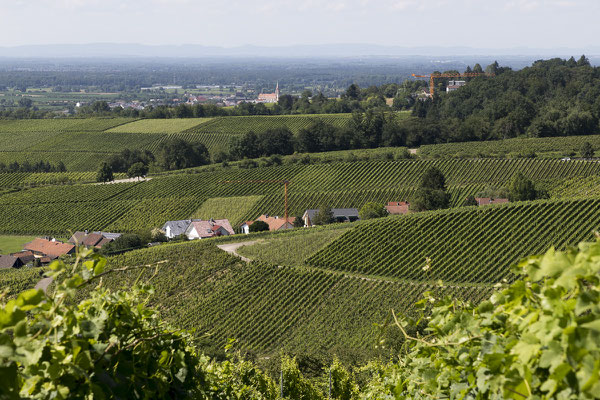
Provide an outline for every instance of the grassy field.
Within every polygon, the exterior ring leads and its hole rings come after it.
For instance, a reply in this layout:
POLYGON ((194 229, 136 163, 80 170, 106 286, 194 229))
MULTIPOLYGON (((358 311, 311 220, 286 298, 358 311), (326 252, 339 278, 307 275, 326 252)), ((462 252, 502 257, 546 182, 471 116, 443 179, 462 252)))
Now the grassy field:
POLYGON ((312 115, 288 115, 266 116, 256 116, 222 117, 216 118, 207 123, 189 130, 194 132, 211 133, 240 134, 245 133, 249 131, 260 132, 270 129, 281 127, 285 127, 295 133, 302 129, 307 127, 314 121, 318 119, 330 124, 341 127, 347 126, 351 120, 351 114, 316 114, 312 115))
POLYGON ((198 210, 193 213, 192 218, 208 219, 212 218, 217 219, 224 218, 228 218, 230 222, 234 227, 244 222, 243 219, 261 199, 262 200, 263 196, 237 196, 235 197, 223 197, 211 198, 205 201, 198 210))
POLYGON ((4 235, 0 235, 0 254, 7 254, 19 251, 23 249, 23 245, 31 241, 36 238, 33 236, 20 236, 4 235))

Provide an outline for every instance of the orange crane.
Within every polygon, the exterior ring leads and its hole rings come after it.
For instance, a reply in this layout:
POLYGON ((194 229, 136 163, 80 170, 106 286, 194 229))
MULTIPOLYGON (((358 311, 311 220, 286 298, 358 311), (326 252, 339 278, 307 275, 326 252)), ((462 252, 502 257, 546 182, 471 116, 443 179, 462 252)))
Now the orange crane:
POLYGON ((249 183, 284 183, 284 217, 286 222, 288 222, 288 186, 291 182, 287 180, 230 180, 226 181, 222 181, 218 183, 240 183, 244 184, 249 183))
POLYGON ((437 78, 457 78, 466 77, 489 76, 494 76, 494 73, 474 73, 464 73, 463 74, 457 73, 435 73, 428 75, 420 75, 412 74, 413 77, 424 78, 430 78, 430 96, 433 97, 434 93, 434 80, 437 78))

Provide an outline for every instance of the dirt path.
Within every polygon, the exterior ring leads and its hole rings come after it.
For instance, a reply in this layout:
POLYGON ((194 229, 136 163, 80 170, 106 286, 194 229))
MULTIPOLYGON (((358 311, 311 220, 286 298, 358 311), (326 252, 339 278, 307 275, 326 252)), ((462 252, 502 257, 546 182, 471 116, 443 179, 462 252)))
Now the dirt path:
POLYGON ((242 242, 236 243, 232 243, 217 245, 218 248, 238 257, 240 257, 243 261, 247 262, 251 262, 253 260, 251 260, 246 257, 242 256, 235 251, 240 247, 254 244, 258 242, 258 240, 253 241, 242 242))
POLYGON ((140 182, 144 181, 148 181, 152 179, 152 177, 147 177, 143 178, 130 178, 114 180, 106 183, 99 182, 101 183, 95 183, 95 185, 109 184, 120 183, 140 182))
POLYGON ((39 289, 44 291, 44 293, 47 293, 47 290, 50 284, 52 283, 53 279, 54 278, 48 277, 44 277, 46 278, 42 278, 35 286, 34 289, 39 289))

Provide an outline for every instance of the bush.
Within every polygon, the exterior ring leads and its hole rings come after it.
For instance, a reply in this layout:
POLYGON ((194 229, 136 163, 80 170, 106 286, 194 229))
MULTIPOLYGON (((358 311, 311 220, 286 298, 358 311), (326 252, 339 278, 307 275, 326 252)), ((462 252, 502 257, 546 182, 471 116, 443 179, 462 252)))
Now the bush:
POLYGON ((533 182, 526 177, 519 171, 513 178, 510 185, 509 190, 509 201, 522 201, 535 200, 537 197, 537 193, 533 184, 533 182))
POLYGON ((327 206, 324 206, 318 210, 312 222, 313 225, 325 225, 334 222, 333 214, 331 208, 327 206))
POLYGON ((430 167, 422 176, 420 185, 411 199, 410 204, 410 209, 416 211, 422 211, 440 209, 448 207, 450 200, 450 194, 446 192, 445 182, 445 178, 441 171, 434 167, 430 167))
POLYGON ((267 231, 269 230, 269 226, 266 222, 259 220, 257 220, 252 223, 249 228, 249 232, 253 232, 251 233, 258 232, 267 231))
POLYGON ((198 395, 207 373, 202 370, 202 360, 188 345, 189 335, 175 332, 153 311, 144 307, 142 299, 153 293, 150 287, 137 285, 125 291, 113 293, 98 286, 79 304, 73 301, 77 289, 92 283, 104 272, 106 260, 89 250, 83 250, 82 256, 88 259, 78 258, 73 267, 58 261, 51 264, 49 276, 54 278, 55 288, 49 297, 43 291, 34 289, 23 292, 14 300, 0 304, 0 341, 2 345, 0 356, 0 398, 4 399, 31 398, 186 398, 198 395))
POLYGON ((359 216, 361 220, 384 217, 388 215, 388 213, 384 205, 374 202, 368 202, 363 205, 359 212, 359 216))
POLYGON ((590 143, 586 141, 582 146, 581 151, 581 157, 584 158, 593 158, 595 153, 595 151, 593 147, 590 143))
POLYGON ((420 305, 422 309, 420 321, 428 321, 424 334, 417 338, 407 335, 407 327, 414 326, 412 318, 401 316, 396 322, 406 339, 407 352, 398 364, 384 368, 374 368, 374 380, 362 394, 364 398, 455 398, 499 398, 514 399, 537 398, 598 398, 600 383, 598 372, 600 356, 600 261, 600 241, 593 243, 581 243, 577 249, 558 252, 551 248, 545 255, 529 257, 519 263, 514 271, 522 278, 478 305, 472 305, 448 298, 441 300, 434 298, 434 292, 427 293, 420 305))
POLYGON ((168 170, 188 168, 208 164, 210 161, 209 153, 205 145, 201 143, 189 143, 182 139, 178 138, 171 138, 160 143, 159 147, 157 160, 159 165, 168 170))
POLYGON ((102 251, 106 254, 127 250, 140 248, 144 246, 145 244, 140 236, 136 234, 124 234, 115 240, 103 246, 102 251))

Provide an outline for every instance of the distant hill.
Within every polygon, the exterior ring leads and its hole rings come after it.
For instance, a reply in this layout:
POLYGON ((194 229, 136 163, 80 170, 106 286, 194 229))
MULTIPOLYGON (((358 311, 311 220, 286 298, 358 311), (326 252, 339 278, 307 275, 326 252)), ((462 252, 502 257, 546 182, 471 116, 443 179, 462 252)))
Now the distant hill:
POLYGON ((85 44, 28 45, 9 47, 0 47, 0 57, 22 57, 49 58, 74 57, 78 58, 89 57, 158 57, 162 58, 175 57, 186 57, 190 58, 207 57, 273 57, 277 58, 318 57, 324 58, 341 57, 376 56, 467 56, 471 55, 486 56, 529 56, 546 57, 569 56, 579 54, 600 55, 600 46, 585 48, 530 48, 524 47, 496 49, 486 48, 475 48, 463 46, 449 47, 433 46, 413 47, 350 43, 314 45, 269 46, 258 46, 248 45, 233 47, 222 47, 191 44, 173 45, 145 45, 133 43, 91 43, 85 44))

